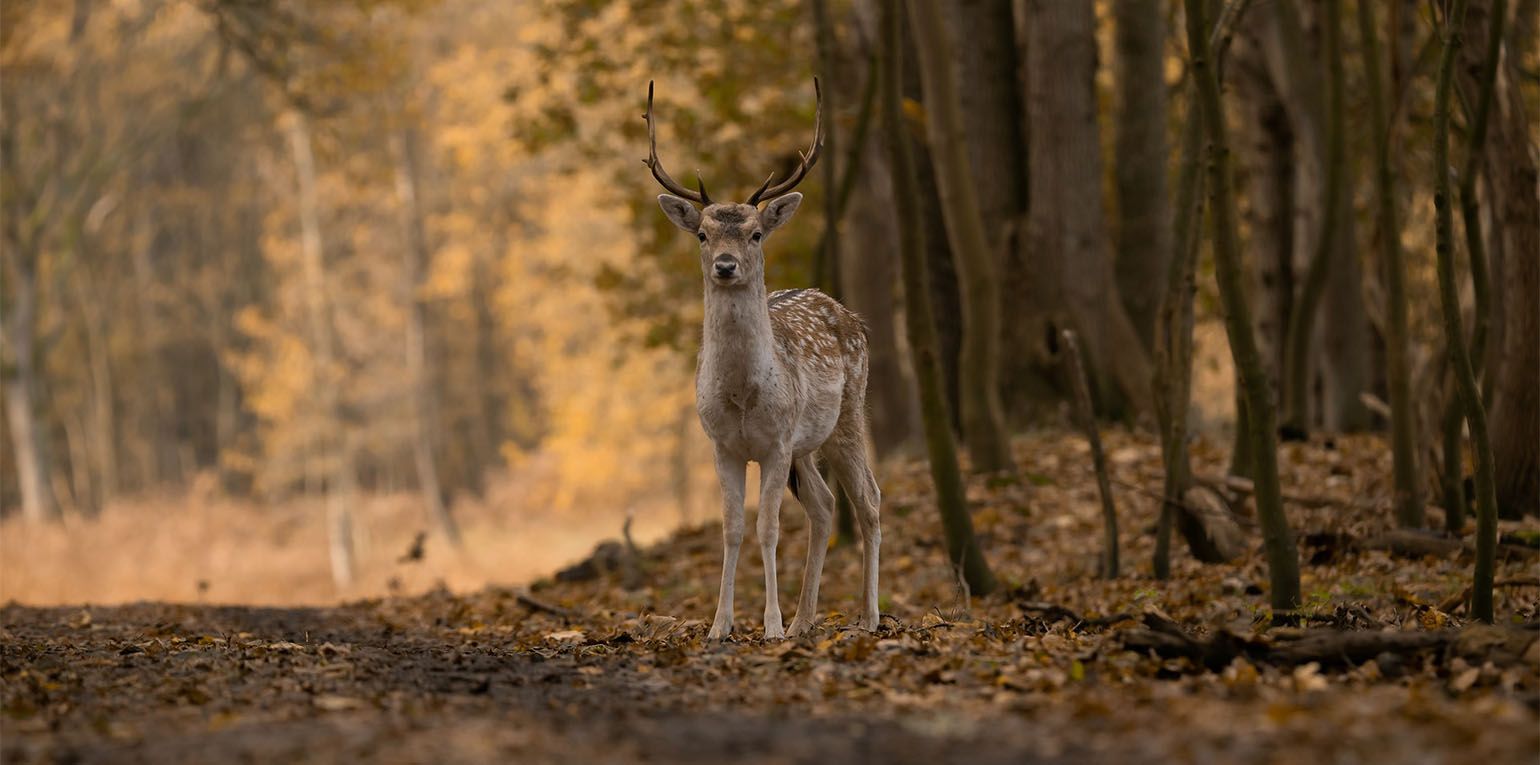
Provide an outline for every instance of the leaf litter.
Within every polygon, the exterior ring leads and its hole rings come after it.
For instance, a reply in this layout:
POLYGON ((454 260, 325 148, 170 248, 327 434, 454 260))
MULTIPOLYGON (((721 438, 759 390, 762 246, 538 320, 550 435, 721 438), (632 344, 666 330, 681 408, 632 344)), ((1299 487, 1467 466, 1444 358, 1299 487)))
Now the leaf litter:
MULTIPOLYGON (((327 608, 249 608, 147 603, 116 607, 0 608, 0 756, 5 762, 130 761, 632 762, 1020 761, 1529 762, 1540 749, 1540 591, 1534 557, 1515 544, 1499 562, 1498 624, 1470 625, 1462 609, 1471 560, 1458 542, 1435 553, 1374 542, 1391 533, 1389 450, 1373 436, 1282 446, 1285 490, 1310 497, 1287 508, 1301 547, 1304 606, 1293 626, 1276 626, 1266 606, 1266 571, 1254 530, 1237 562, 1207 566, 1177 555, 1169 582, 1147 575, 1161 470, 1158 449, 1147 437, 1115 430, 1106 434, 1123 537, 1124 577, 1099 579, 1100 510, 1083 443, 1069 432, 1042 431, 1018 440, 1016 476, 974 478, 968 488, 982 545, 1004 586, 986 598, 968 597, 947 565, 923 463, 894 464, 884 471, 883 628, 874 634, 852 628, 860 555, 852 544, 832 550, 825 570, 821 625, 804 639, 759 640, 762 587, 757 555, 745 555, 738 576, 736 634, 723 644, 705 640, 721 563, 718 525, 686 529, 627 560, 523 587, 368 600, 327 608)), ((782 607, 794 606, 806 537, 802 514, 788 502, 781 551, 782 607)), ((1223 450, 1198 442, 1193 455, 1198 474, 1222 474, 1223 450)), ((1537 523, 1503 523, 1508 540, 1533 539, 1537 523)), ((1226 496, 1245 515, 1244 491, 1226 496)))

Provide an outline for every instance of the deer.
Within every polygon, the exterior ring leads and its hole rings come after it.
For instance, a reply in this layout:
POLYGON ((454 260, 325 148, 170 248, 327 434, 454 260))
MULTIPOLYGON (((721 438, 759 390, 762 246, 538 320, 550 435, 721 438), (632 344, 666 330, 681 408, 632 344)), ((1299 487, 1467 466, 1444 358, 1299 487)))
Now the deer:
POLYGON ((689 190, 671 178, 658 157, 651 81, 645 114, 651 151, 644 163, 666 192, 656 198, 667 220, 697 239, 704 290, 704 323, 695 381, 698 417, 713 445, 715 469, 723 497, 723 564, 716 611, 707 639, 724 640, 733 632, 735 575, 744 533, 746 466, 751 460, 760 466, 758 536, 765 577, 764 639, 803 636, 818 625, 817 604, 821 575, 832 530, 835 496, 818 471, 816 458, 824 458, 852 503, 863 566, 859 627, 873 632, 879 627, 878 588, 880 491, 867 457, 868 428, 864 408, 869 365, 867 327, 860 317, 816 288, 780 290, 766 295, 764 242, 797 211, 804 195, 794 190, 817 161, 822 147, 820 86, 814 78, 816 104, 813 142, 787 179, 771 187, 773 172, 743 204, 713 202, 697 170, 697 190, 689 190), (782 495, 788 488, 806 510, 810 532, 797 609, 788 631, 783 627, 776 568, 782 495))

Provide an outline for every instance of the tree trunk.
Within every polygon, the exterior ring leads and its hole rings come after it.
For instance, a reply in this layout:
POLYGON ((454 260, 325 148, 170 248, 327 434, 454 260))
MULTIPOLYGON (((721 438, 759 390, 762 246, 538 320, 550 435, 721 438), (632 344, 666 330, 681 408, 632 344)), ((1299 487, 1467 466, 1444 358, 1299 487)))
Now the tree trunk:
POLYGON ((1405 286, 1405 266, 1396 211, 1395 188, 1390 164, 1389 125, 1383 88, 1380 52, 1373 10, 1369 3, 1359 2, 1358 21, 1365 65, 1375 163, 1375 188, 1377 239, 1380 245, 1387 290, 1386 323, 1387 378, 1391 412, 1393 465, 1395 493, 1393 504, 1399 525, 1406 529, 1423 526, 1424 516, 1421 486, 1416 461, 1416 414, 1411 396, 1408 336, 1408 310, 1405 286))
POLYGON ((424 273, 430 257, 420 190, 419 146, 416 128, 408 127, 400 130, 394 141, 395 185, 403 231, 401 289, 407 312, 405 347, 407 376, 411 394, 415 432, 413 439, 414 463, 420 490, 431 521, 456 548, 461 545, 460 530, 449 509, 447 493, 441 483, 435 455, 434 441, 437 430, 437 407, 428 367, 425 307, 419 294, 424 273))
POLYGON ((314 382, 321 418, 317 449, 325 466, 326 476, 322 484, 325 500, 331 568, 335 588, 343 592, 352 586, 354 574, 352 508, 356 487, 354 443, 348 425, 343 419, 337 389, 338 382, 337 357, 326 291, 326 276, 316 183, 316 172, 307 117, 297 111, 291 114, 286 126, 298 182, 298 204, 301 235, 302 275, 307 319, 317 378, 314 382))
POLYGON ((1035 310, 1028 337, 1054 337, 1056 329, 1075 328, 1084 345, 1094 391, 1103 412, 1151 412, 1150 358, 1119 297, 1103 202, 1101 150, 1094 84, 1096 53, 1092 4, 1029 0, 1028 13, 1029 130, 1031 135, 1030 211, 1025 241, 1033 287, 1021 300, 1031 301, 1035 310))
MULTIPOLYGON (((852 180, 855 185, 845 217, 845 228, 841 251, 843 302, 866 321, 868 329, 869 378, 867 396, 871 413, 872 438, 878 459, 908 450, 920 435, 919 414, 913 370, 900 335, 900 267, 893 254, 899 250, 890 163, 881 130, 869 130, 864 137, 863 158, 852 180)), ((855 36, 862 40, 879 40, 875 4, 862 8, 866 34, 855 36)), ((852 58, 867 62, 874 59, 875 49, 852 50, 852 58)), ((867 71, 868 87, 881 86, 874 66, 867 71)))
MULTIPOLYGON (((10 257, 16 269, 5 276, 14 284, 2 334, 9 356, 4 382, 6 412, 22 501, 22 515, 28 522, 39 523, 56 520, 59 512, 49 476, 48 455, 42 424, 39 420, 36 393, 35 336, 36 276, 30 266, 37 261, 32 256, 14 251, 10 257)), ((15 241, 7 245, 20 248, 15 241)))
POLYGON ((897 219, 902 229, 899 245, 904 283, 906 327, 914 358, 928 455, 938 508, 942 520, 949 558, 972 594, 985 595, 997 586, 974 534, 961 473, 948 417, 923 259, 923 241, 927 233, 922 225, 919 194, 901 106, 900 69, 900 32, 902 3, 881 3, 881 37, 879 63, 882 80, 882 116, 893 180, 897 219))
MULTIPOLYGON (((1003 295, 1030 288, 1031 276, 1023 266, 1023 253, 1009 233, 1020 229, 1027 207, 1027 146, 1020 72, 1021 57, 1016 37, 1012 0, 967 0, 950 7, 947 19, 957 55, 957 72, 969 154, 987 237, 994 246, 995 263, 1003 295)), ((1019 426, 1030 420, 1035 407, 1040 406, 1053 378, 1032 365, 1029 353, 1007 353, 1001 358, 998 374, 1003 410, 1008 426, 1019 426)), ((1025 306, 1017 301, 1001 301, 1003 348, 1028 348, 1038 339, 1025 336, 1025 306)))
POLYGON ((1440 61, 1435 99, 1433 163, 1437 266, 1445 339, 1477 458, 1477 550, 1472 589, 1471 616, 1486 622, 1494 621, 1492 589, 1497 523, 1491 445, 1488 437, 1486 416, 1469 358, 1462 326, 1453 254, 1453 223, 1449 165, 1449 108, 1457 50, 1462 43, 1462 27, 1466 0, 1454 0, 1444 27, 1444 46, 1440 61))
POLYGON ((1242 34, 1226 73, 1242 106, 1237 133, 1237 156, 1247 169, 1246 207, 1241 211, 1251 236, 1248 244, 1251 297, 1256 311, 1258 341, 1271 384, 1276 387, 1283 364, 1284 338, 1292 307, 1296 279, 1293 264, 1295 245, 1295 181, 1298 140, 1280 92, 1265 64, 1263 36, 1270 33, 1266 11, 1248 15, 1242 34))
POLYGON ((1243 379, 1253 457, 1256 508, 1267 556, 1271 588, 1271 603, 1275 612, 1292 612, 1300 606, 1300 586, 1297 550, 1282 506, 1274 433, 1275 415, 1267 379, 1256 343, 1249 308, 1245 300, 1228 143, 1218 81, 1207 36, 1201 0, 1185 0, 1187 37, 1208 143, 1208 175, 1216 272, 1232 355, 1243 379))
MULTIPOLYGON (((1500 303, 1502 311, 1491 318, 1502 330, 1491 334, 1500 361, 1492 384, 1491 441, 1497 506, 1504 517, 1517 517, 1525 513, 1540 514, 1540 202, 1532 127, 1518 85, 1518 73, 1512 64, 1514 49, 1510 49, 1493 91, 1490 133, 1484 153, 1492 188, 1494 235, 1504 256, 1501 277, 1494 281, 1502 298, 1491 300, 1494 308, 1500 303)), ((1502 2, 1472 1, 1465 29, 1471 47, 1484 47, 1485 20, 1501 10, 1502 2)), ((1528 10, 1520 7, 1517 21, 1533 29, 1533 3, 1528 10)), ((1468 73, 1483 58, 1466 56, 1468 73)))
MULTIPOLYGON (((1319 203, 1321 224, 1310 241, 1312 250, 1287 332, 1282 382, 1284 410, 1283 429, 1292 436, 1302 438, 1311 428, 1309 389, 1312 373, 1311 347, 1318 344, 1315 329, 1316 314, 1333 278, 1332 270, 1341 270, 1346 253, 1340 249, 1346 176, 1344 114, 1344 80, 1341 41, 1340 0, 1325 0, 1325 17, 1322 25, 1327 75, 1318 88, 1314 75, 1304 72, 1309 62, 1295 8, 1279 4, 1275 11, 1281 50, 1289 60, 1286 70, 1297 81, 1299 98, 1288 100, 1296 102, 1296 123, 1306 125, 1306 131, 1313 132, 1324 151, 1315 155, 1315 165, 1323 182, 1319 203)), ((1333 336, 1344 328, 1333 327, 1333 336)))
POLYGON ((926 104, 926 121, 949 240, 960 282, 965 321, 960 363, 960 384, 963 428, 974 471, 988 472, 1007 470, 1014 466, 1001 411, 997 374, 1000 356, 1000 292, 995 269, 996 254, 985 231, 971 169, 955 81, 951 69, 952 53, 938 0, 910 0, 915 22, 912 27, 917 45, 926 104))
POLYGON ((1168 259, 1172 256, 1167 171, 1168 155, 1165 71, 1165 20, 1167 3, 1156 0, 1119 0, 1113 5, 1116 21, 1116 79, 1117 85, 1116 188, 1118 205, 1116 271, 1118 290, 1129 317, 1147 351, 1153 350, 1156 321, 1168 259))

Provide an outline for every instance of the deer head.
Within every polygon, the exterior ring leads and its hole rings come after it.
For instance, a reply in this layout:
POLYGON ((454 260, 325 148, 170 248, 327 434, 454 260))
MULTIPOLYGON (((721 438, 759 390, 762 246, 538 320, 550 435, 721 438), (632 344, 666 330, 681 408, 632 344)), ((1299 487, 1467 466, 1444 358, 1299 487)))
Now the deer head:
POLYGON ((691 191, 672 179, 658 158, 653 110, 653 83, 649 82, 647 110, 644 115, 648 128, 650 155, 644 162, 650 169, 654 177, 669 193, 659 195, 658 201, 667 218, 681 229, 695 236, 701 244, 700 259, 703 275, 708 285, 727 288, 763 282, 763 240, 790 219, 802 201, 802 194, 793 190, 816 162, 821 151, 821 89, 815 76, 814 81, 816 103, 814 137, 808 151, 799 153, 799 165, 789 178, 772 187, 773 171, 744 204, 712 202, 697 170, 697 191, 691 191))

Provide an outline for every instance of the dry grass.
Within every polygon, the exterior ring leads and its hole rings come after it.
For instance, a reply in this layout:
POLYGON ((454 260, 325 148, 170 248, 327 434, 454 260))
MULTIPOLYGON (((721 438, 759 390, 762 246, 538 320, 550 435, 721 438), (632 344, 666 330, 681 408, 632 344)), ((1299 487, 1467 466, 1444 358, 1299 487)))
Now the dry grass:
MULTIPOLYGON (((402 561, 417 534, 431 529, 415 493, 363 497, 355 512, 357 578, 346 591, 335 588, 330 574, 323 504, 318 498, 268 504, 224 498, 195 486, 184 492, 111 503, 96 520, 70 516, 61 524, 35 528, 13 516, 0 525, 0 600, 31 604, 120 603, 144 600, 253 604, 325 604, 353 598, 422 592, 442 585, 460 592, 489 584, 526 582, 585 556, 599 540, 619 537, 626 509, 613 508, 555 514, 530 505, 511 487, 498 487, 483 500, 457 502, 455 509, 465 543, 457 553, 441 535, 429 532, 421 561, 402 561)), ((679 509, 660 498, 636 505, 633 533, 638 545, 657 538, 679 524, 679 509)))

